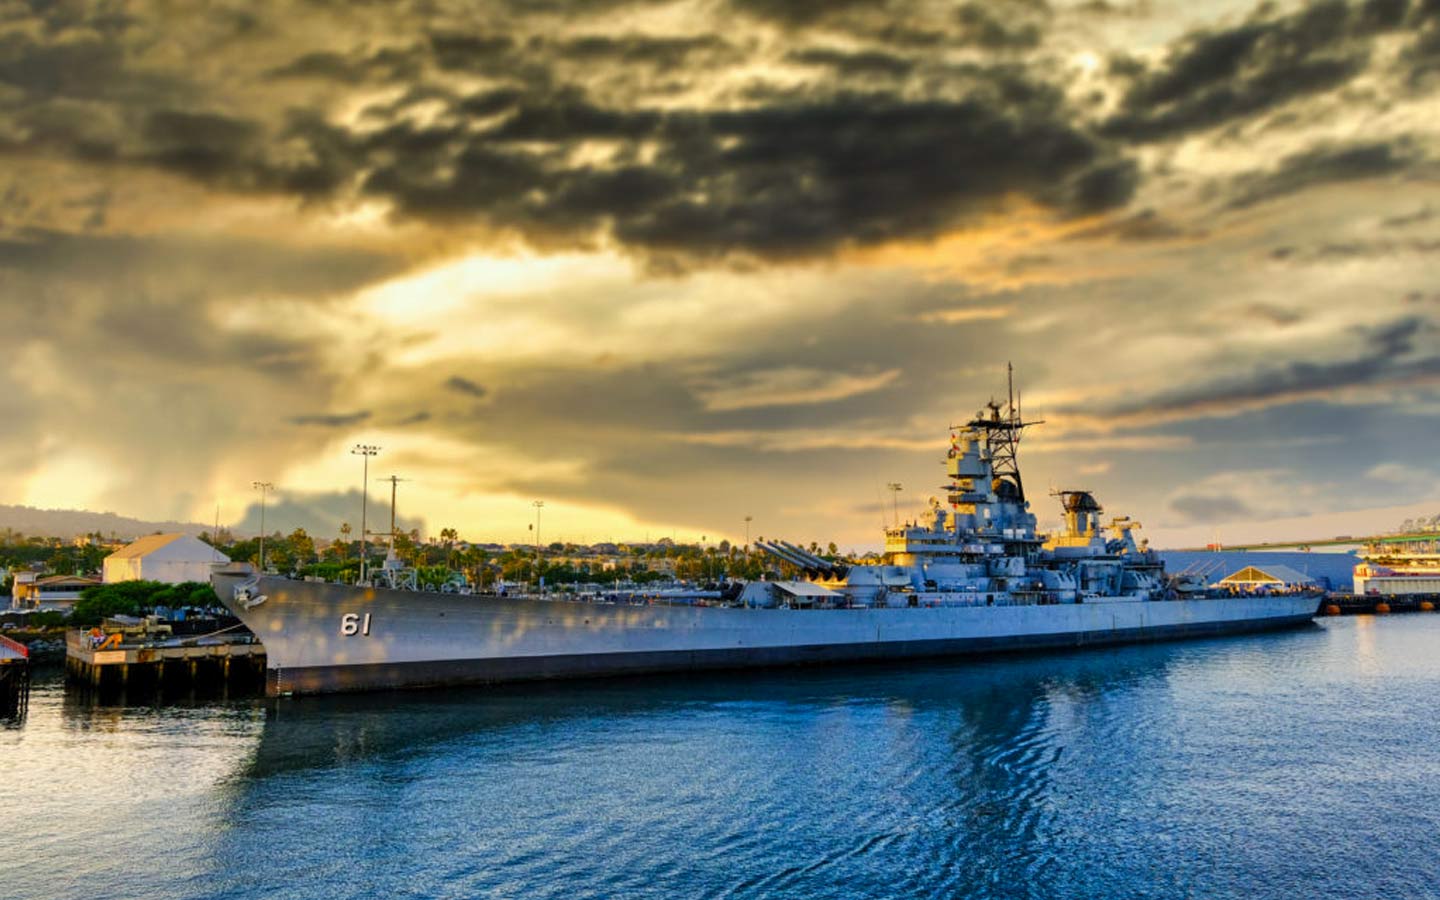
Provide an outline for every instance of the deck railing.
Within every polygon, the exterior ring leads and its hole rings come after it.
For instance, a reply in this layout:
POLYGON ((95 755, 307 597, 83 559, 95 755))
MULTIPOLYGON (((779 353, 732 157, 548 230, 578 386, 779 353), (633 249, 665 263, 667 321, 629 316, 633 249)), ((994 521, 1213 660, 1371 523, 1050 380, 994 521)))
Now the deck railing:
POLYGON ((0 647, 13 651, 18 654, 20 658, 28 659, 30 654, 29 648, 25 645, 0 634, 0 647))

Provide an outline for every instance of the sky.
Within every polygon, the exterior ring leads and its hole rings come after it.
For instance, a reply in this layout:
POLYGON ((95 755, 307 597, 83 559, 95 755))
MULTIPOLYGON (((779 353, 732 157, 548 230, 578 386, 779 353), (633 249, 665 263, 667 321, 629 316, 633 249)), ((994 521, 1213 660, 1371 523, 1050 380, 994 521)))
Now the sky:
POLYGON ((0 502, 257 526, 258 480, 275 483, 266 525, 327 535, 360 518, 361 442, 383 448, 370 464, 371 515, 387 515, 390 474, 398 475, 401 519, 430 534, 451 526, 472 541, 530 541, 538 509, 543 540, 743 540, 746 533, 864 550, 880 545, 882 526, 939 495, 949 427, 1005 391, 1008 362, 1034 427, 1020 447, 1028 494, 1042 524, 1059 521, 1052 489, 1090 488, 1112 515, 1132 515, 1157 546, 1365 533, 1440 509, 1435 448, 1440 411, 1440 1, 1271 3, 1096 0, 681 0, 140 3, 0 1, 0 502))

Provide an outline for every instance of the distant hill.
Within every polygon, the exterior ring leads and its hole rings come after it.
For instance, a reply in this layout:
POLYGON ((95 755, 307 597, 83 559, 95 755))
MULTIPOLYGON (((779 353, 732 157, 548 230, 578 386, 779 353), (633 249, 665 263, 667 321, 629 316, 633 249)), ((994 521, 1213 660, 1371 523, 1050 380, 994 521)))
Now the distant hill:
POLYGON ((96 532, 106 537, 113 535, 119 538, 131 539, 159 531, 167 533, 180 532, 193 535, 213 529, 213 525, 170 521, 158 522, 146 521, 123 516, 110 512, 99 513, 82 510, 42 509, 25 506, 0 504, 0 530, 8 529, 30 536, 57 537, 65 538, 96 532))

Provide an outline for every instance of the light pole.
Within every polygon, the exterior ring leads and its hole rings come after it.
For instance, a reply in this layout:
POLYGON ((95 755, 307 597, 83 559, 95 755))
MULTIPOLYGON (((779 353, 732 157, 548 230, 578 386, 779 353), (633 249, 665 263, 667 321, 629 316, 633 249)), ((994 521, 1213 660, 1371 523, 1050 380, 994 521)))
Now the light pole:
POLYGON ((259 568, 262 575, 266 570, 265 562, 264 545, 266 530, 265 522, 266 502, 267 491, 274 489, 272 482, 256 481, 252 483, 253 488, 260 490, 262 496, 259 550, 259 568))
POLYGON ((543 585, 541 584, 540 551, 540 526, 541 510, 545 505, 543 500, 535 500, 532 505, 536 508, 535 539, 535 574, 536 586, 543 592, 543 585))
POLYGON ((898 526, 898 494, 903 488, 901 483, 892 482, 887 484, 887 488, 892 492, 893 500, 892 504, 894 511, 895 524, 898 526))
POLYGON ((363 460, 362 467, 362 542, 361 555, 360 582, 365 583, 367 576, 367 561, 368 547, 367 536, 368 492, 368 461, 370 457, 377 455, 381 448, 373 445, 357 444, 351 450, 352 455, 361 455, 363 460))

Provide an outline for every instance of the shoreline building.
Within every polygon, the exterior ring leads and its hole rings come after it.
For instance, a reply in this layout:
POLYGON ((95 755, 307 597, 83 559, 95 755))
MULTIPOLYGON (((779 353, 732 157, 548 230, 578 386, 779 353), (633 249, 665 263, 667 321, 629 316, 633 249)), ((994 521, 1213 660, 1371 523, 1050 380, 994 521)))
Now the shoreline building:
POLYGON ((176 584, 186 582, 209 582, 212 565, 229 563, 230 559, 217 549, 194 537, 181 533, 150 535, 139 539, 109 555, 103 560, 103 580, 106 584, 134 580, 144 580, 176 584))
POLYGON ((43 575, 33 572, 15 572, 12 588, 11 608, 17 610, 66 610, 72 607, 85 588, 101 584, 99 579, 78 575, 43 575))

